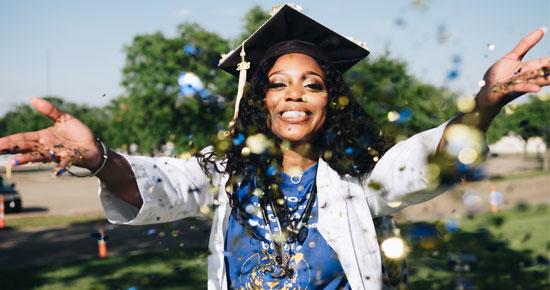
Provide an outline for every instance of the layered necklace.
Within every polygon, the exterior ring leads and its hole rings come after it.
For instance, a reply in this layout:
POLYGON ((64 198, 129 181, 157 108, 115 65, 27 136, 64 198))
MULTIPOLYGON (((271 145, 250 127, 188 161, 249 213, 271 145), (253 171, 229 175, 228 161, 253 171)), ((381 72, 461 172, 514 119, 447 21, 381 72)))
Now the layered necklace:
MULTIPOLYGON (((300 245, 306 240, 308 233, 308 223, 316 196, 317 192, 315 180, 311 190, 308 194, 308 198, 306 206, 303 212, 298 218, 294 220, 290 217, 286 202, 283 202, 283 210, 279 212, 273 201, 267 193, 260 198, 260 204, 262 212, 262 216, 271 237, 269 240, 270 244, 269 248, 273 248, 273 254, 268 251, 269 259, 268 270, 274 278, 290 277, 295 273, 289 262, 290 262, 293 253, 285 254, 285 245, 289 244, 289 253, 297 241, 300 245), (282 238, 278 237, 274 235, 276 231, 272 228, 268 216, 268 206, 273 213, 276 225, 280 231, 282 238)), ((291 179, 292 184, 299 184, 295 181, 294 175, 291 179)))

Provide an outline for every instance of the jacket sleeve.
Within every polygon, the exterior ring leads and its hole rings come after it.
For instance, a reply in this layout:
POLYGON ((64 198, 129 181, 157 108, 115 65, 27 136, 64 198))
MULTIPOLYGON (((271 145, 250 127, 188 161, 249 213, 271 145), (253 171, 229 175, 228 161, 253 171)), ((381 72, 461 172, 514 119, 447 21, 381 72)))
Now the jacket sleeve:
POLYGON ((111 193, 107 187, 100 180, 99 194, 106 217, 110 222, 117 224, 140 225, 167 222, 199 215, 201 207, 208 206, 212 200, 210 176, 203 171, 195 157, 185 160, 165 157, 157 158, 138 156, 129 156, 123 155, 131 166, 143 201, 142 207, 138 208, 123 201, 111 193))
POLYGON ((446 190, 448 187, 438 185, 430 184, 427 174, 428 156, 437 152, 436 151, 448 122, 437 127, 420 133, 419 133, 404 141, 399 142, 387 151, 380 159, 372 171, 362 182, 363 189, 366 194, 370 209, 374 216, 381 216, 391 214, 407 206, 425 201, 432 198, 446 190))

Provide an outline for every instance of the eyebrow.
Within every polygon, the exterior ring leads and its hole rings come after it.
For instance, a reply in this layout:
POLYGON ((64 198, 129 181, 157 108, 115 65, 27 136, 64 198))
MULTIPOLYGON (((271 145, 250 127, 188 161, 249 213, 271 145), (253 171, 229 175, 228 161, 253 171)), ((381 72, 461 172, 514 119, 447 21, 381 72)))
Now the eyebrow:
MULTIPOLYGON (((324 80, 324 78, 319 74, 313 71, 306 71, 304 75, 313 75, 317 76, 322 79, 324 80)), ((285 70, 279 70, 274 72, 269 75, 268 74, 268 78, 276 74, 280 74, 289 75, 283 71, 285 70)))

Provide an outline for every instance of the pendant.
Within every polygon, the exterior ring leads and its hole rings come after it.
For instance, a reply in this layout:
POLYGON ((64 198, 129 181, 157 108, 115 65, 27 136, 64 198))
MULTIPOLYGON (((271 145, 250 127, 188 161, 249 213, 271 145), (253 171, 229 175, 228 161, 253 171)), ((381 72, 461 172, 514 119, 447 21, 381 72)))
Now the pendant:
POLYGON ((307 226, 302 226, 300 230, 299 231, 297 238, 298 241, 301 245, 306 239, 308 234, 308 230, 307 226))
POLYGON ((285 277, 291 277, 293 273, 293 270, 289 268, 285 267, 282 267, 278 265, 272 265, 274 266, 269 269, 270 276, 277 279, 281 279, 285 277))

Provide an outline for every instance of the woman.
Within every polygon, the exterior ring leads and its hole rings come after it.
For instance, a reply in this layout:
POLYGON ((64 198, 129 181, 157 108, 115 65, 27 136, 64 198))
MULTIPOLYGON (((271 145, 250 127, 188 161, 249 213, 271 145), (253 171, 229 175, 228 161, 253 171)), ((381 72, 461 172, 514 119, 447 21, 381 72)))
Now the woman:
MULTIPOLYGON (((100 195, 108 220, 131 225, 164 222, 213 212, 213 221, 209 247, 211 254, 208 258, 208 286, 213 289, 236 288, 323 288, 382 289, 381 257, 372 218, 392 213, 410 204, 429 199, 443 190, 442 186, 431 186, 427 179, 426 165, 429 155, 445 155, 452 126, 468 122, 475 116, 474 126, 483 133, 504 105, 526 92, 535 92, 550 83, 548 76, 550 57, 521 63, 522 56, 543 37, 545 30, 539 29, 528 35, 509 53, 489 69, 484 78, 486 84, 478 94, 474 112, 454 119, 436 128, 420 133, 394 146, 385 153, 386 145, 368 116, 361 111, 342 82, 341 72, 358 60, 357 56, 342 65, 331 52, 318 43, 296 39, 287 35, 301 29, 291 25, 293 30, 281 29, 285 36, 256 55, 253 50, 248 52, 251 60, 250 88, 242 100, 228 136, 220 136, 220 140, 233 145, 205 149, 199 156, 186 160, 124 156, 106 149, 81 122, 40 98, 32 100, 33 107, 56 122, 52 127, 35 132, 20 133, 0 139, 0 150, 4 153, 21 153, 13 160, 13 165, 52 160, 59 164, 58 175, 72 164, 89 168, 100 180, 100 195)), ((254 47, 254 42, 264 43, 265 29, 230 55, 241 55, 240 78, 248 79, 245 48, 254 47)), ((278 22, 287 13, 297 13, 286 5, 262 27, 278 22)))

